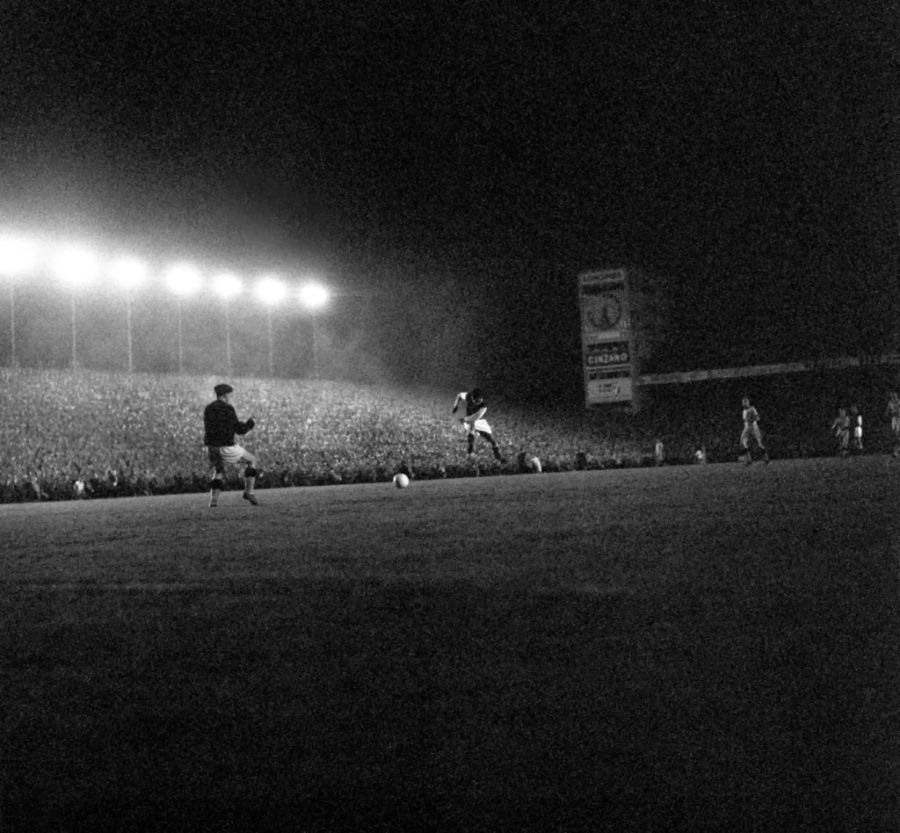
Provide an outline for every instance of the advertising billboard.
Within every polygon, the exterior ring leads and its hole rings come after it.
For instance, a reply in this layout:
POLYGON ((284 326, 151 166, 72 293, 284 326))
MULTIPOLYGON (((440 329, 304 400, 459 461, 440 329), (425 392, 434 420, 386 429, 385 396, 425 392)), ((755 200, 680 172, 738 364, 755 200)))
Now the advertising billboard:
POLYGON ((633 364, 633 339, 626 273, 623 269, 584 271, 579 276, 579 294, 581 321, 582 353, 586 407, 591 407, 608 404, 626 404, 632 402, 634 377, 633 364))

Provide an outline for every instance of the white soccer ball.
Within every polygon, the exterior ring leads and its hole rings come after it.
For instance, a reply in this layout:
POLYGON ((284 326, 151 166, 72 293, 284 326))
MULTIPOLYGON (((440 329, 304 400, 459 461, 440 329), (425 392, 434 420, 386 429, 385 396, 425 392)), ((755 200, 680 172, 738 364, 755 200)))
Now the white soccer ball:
POLYGON ((393 478, 393 483, 397 489, 402 489, 408 487, 410 482, 409 478, 406 474, 402 473, 397 473, 393 478))

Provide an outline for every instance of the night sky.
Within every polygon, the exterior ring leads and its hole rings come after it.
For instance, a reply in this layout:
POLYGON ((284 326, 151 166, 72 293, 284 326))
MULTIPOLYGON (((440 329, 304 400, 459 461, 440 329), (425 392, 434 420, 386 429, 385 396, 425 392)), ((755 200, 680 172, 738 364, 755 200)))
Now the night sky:
POLYGON ((578 269, 631 263, 660 277, 673 299, 669 364, 687 367, 896 348, 897 290, 898 16, 894 3, 783 4, 640 2, 524 4, 496 3, 113 2, 57 3, 7 0, 0 15, 2 213, 11 220, 71 230, 101 230, 114 239, 153 239, 163 246, 264 261, 282 258, 323 268, 344 283, 363 286, 372 263, 424 288, 451 272, 479 283, 479 302, 494 312, 501 332, 514 319, 569 316, 578 269))

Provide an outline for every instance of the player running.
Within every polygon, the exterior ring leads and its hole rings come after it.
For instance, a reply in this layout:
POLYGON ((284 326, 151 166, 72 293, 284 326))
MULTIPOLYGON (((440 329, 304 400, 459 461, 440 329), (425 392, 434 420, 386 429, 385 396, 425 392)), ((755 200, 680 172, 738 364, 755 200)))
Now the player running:
POLYGON ((889 401, 885 412, 890 420, 892 434, 894 443, 892 456, 897 457, 900 452, 900 397, 897 392, 891 392, 889 396, 889 401))
POLYGON ((217 398, 204 409, 204 443, 207 448, 209 461, 213 466, 213 473, 210 483, 210 507, 217 506, 219 495, 222 488, 225 464, 245 464, 243 499, 256 506, 258 501, 254 493, 255 480, 259 474, 257 458, 235 442, 235 434, 243 435, 253 429, 255 423, 252 417, 245 422, 239 421, 234 408, 230 403, 230 398, 233 388, 226 384, 218 384, 213 388, 217 398))
POLYGON ((740 439, 740 450, 739 459, 744 458, 747 466, 754 462, 750 443, 751 438, 755 441, 763 455, 764 462, 769 463, 768 452, 764 444, 759 424, 759 414, 757 410, 750 402, 749 398, 745 397, 742 401, 742 410, 743 428, 740 439))
POLYGON ((474 445, 476 434, 480 436, 490 444, 494 455, 495 459, 502 463, 505 461, 493 436, 491 427, 484 418, 487 408, 480 388, 475 388, 470 392, 460 392, 457 396, 452 409, 453 414, 457 414, 460 404, 464 406, 466 416, 459 419, 467 434, 468 455, 474 455, 474 445))

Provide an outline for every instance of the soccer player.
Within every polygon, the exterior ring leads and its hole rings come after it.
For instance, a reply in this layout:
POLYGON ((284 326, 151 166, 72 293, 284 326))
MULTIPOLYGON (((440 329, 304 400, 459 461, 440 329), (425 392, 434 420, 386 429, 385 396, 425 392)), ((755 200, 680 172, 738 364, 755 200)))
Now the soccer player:
POLYGON ((457 396, 452 409, 453 414, 457 413, 461 404, 465 409, 465 417, 459 418, 467 434, 468 454, 473 456, 476 433, 490 444, 495 458, 501 463, 505 461, 493 436, 491 427, 484 418, 487 408, 480 388, 475 388, 470 392, 460 392, 457 396))
POLYGON ((849 415, 851 424, 851 439, 850 437, 851 450, 856 453, 862 453, 863 449, 863 423, 862 416, 859 412, 858 406, 855 404, 851 406, 849 415))
POLYGON ((230 403, 230 397, 234 389, 229 384, 218 384, 213 388, 217 398, 204 409, 205 444, 209 460, 213 467, 213 473, 210 484, 210 507, 217 506, 219 495, 222 488, 225 464, 245 464, 243 499, 256 506, 258 501, 254 493, 255 482, 259 472, 257 458, 235 442, 235 435, 243 435, 252 430, 255 424, 252 417, 245 422, 239 421, 234 408, 230 403))
POLYGON ((759 425, 759 414, 757 410, 750 402, 749 398, 744 397, 742 401, 742 410, 743 428, 740 439, 740 446, 741 450, 739 458, 746 457, 745 464, 750 465, 753 459, 750 443, 751 438, 755 441, 762 452, 764 461, 769 463, 769 456, 763 440, 759 425))
POLYGON ((900 454, 900 397, 897 392, 890 392, 889 400, 886 411, 887 416, 890 418, 892 435, 894 439, 893 456, 896 457, 900 454))
POLYGON ((831 428, 833 433, 836 438, 839 456, 847 456, 849 447, 850 427, 850 418, 845 408, 839 408, 838 414, 833 421, 831 428))

